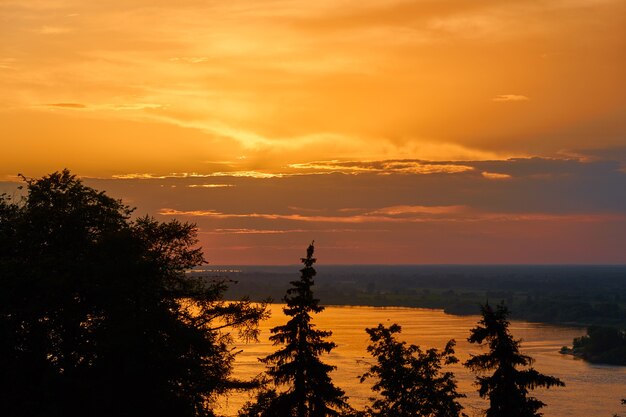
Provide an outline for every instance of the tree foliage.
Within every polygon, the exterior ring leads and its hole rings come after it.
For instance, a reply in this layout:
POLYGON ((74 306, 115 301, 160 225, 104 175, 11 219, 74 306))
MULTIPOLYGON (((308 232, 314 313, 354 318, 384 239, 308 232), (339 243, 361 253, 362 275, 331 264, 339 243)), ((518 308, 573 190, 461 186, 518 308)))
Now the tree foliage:
POLYGON ((234 357, 228 344, 233 340, 228 330, 237 329, 243 337, 255 337, 257 322, 265 316, 265 307, 254 305, 247 301, 228 303, 221 299, 228 283, 204 278, 192 278, 184 271, 205 262, 197 242, 195 225, 177 222, 161 223, 149 217, 131 219, 132 210, 121 202, 85 185, 65 169, 39 179, 25 179, 25 196, 15 201, 3 195, 0 201, 0 402, 7 416, 92 416, 210 416, 213 396, 243 384, 229 377, 234 357))
POLYGON ((572 352, 576 355, 584 359, 594 363, 603 363, 626 366, 626 331, 612 327, 600 326, 590 326, 587 330, 587 334, 573 340, 573 347, 572 352))
POLYGON ((462 415, 462 406, 457 400, 465 395, 457 393, 457 387, 453 372, 442 372, 442 366, 459 362, 454 355, 454 340, 450 340, 442 351, 432 348, 424 351, 418 346, 399 341, 394 337, 401 332, 401 327, 394 323, 388 328, 379 323, 378 327, 365 329, 372 341, 367 350, 376 359, 376 363, 370 367, 368 372, 361 376, 361 382, 369 378, 376 379, 372 389, 382 397, 371 399, 372 403, 366 413, 373 417, 411 417, 415 416, 434 417, 457 417, 462 415))
POLYGON ((479 388, 478 392, 481 397, 489 399, 489 407, 486 411, 486 417, 531 417, 543 415, 537 411, 546 404, 535 398, 528 396, 530 390, 540 387, 550 388, 556 386, 565 386, 560 379, 542 374, 531 367, 533 359, 526 355, 521 354, 519 349, 521 341, 513 339, 508 329, 509 323, 508 319, 509 311, 503 304, 497 305, 494 311, 490 304, 481 306, 482 318, 477 327, 471 330, 471 334, 467 341, 479 344, 485 343, 490 351, 486 353, 472 356, 464 365, 478 374, 476 381, 479 388), (526 369, 517 369, 521 367, 530 367, 526 369))
POLYGON ((307 257, 300 259, 304 265, 299 280, 290 282, 293 287, 288 290, 284 300, 287 305, 282 311, 290 318, 285 325, 274 327, 270 339, 274 344, 284 346, 260 361, 268 365, 267 374, 273 383, 285 389, 279 392, 272 390, 262 392, 257 399, 257 405, 249 404, 243 415, 249 416, 294 417, 316 417, 337 416, 349 409, 344 392, 333 384, 329 374, 335 367, 322 362, 320 356, 331 351, 337 345, 326 340, 333 332, 315 329, 312 319, 312 314, 321 313, 324 309, 313 295, 312 288, 316 272, 313 266, 316 260, 313 256, 314 248, 313 243, 307 248, 307 257))

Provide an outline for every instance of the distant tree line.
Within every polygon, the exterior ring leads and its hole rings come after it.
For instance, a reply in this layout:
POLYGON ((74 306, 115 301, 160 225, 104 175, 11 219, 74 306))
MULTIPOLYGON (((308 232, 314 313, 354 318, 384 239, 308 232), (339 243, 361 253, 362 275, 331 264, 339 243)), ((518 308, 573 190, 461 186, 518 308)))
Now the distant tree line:
MULTIPOLYGON (((299 280, 292 281, 285 297, 287 322, 273 329, 271 338, 278 350, 262 359, 267 371, 253 382, 232 378, 234 355, 231 345, 234 337, 256 340, 259 322, 268 316, 266 304, 251 303, 247 298, 232 302, 223 300, 229 282, 185 273, 205 262, 197 242, 195 225, 175 221, 161 223, 149 217, 131 218, 131 208, 85 185, 67 170, 36 179, 25 179, 26 194, 17 200, 4 195, 0 199, 0 404, 2 415, 19 417, 126 416, 214 417, 216 396, 235 390, 256 390, 256 397, 239 412, 241 417, 320 417, 333 416, 402 417, 408 416, 455 417, 464 415, 454 374, 445 368, 456 361, 453 339, 442 349, 426 349, 398 340, 402 328, 396 324, 366 329, 371 341, 367 349, 374 361, 360 380, 372 380, 374 396, 365 410, 353 410, 343 390, 332 383, 332 367, 321 359, 335 348, 330 331, 317 329, 311 316, 324 310, 313 293, 315 270, 314 245, 309 245, 299 280)), ((532 388, 564 386, 559 379, 541 374, 532 367, 532 358, 519 352, 520 342, 510 335, 507 307, 484 304, 480 322, 470 333, 469 342, 486 346, 485 354, 472 356, 464 365, 475 372, 479 395, 488 401, 487 417, 536 417, 545 404, 529 395, 532 388)))
POLYGON ((561 349, 561 353, 574 355, 593 363, 600 363, 626 366, 626 332, 613 327, 597 326, 592 326, 587 329, 587 334, 573 340, 573 347, 569 348, 565 346, 561 349))
MULTIPOLYGON (((512 318, 545 323, 590 326, 599 325, 626 329, 626 266, 621 265, 609 266, 482 266, 478 265, 462 266, 449 265, 431 266, 427 265, 411 266, 331 266, 319 267, 321 274, 316 284, 318 296, 328 305, 356 305, 417 307, 442 309, 448 314, 475 315, 484 299, 503 300, 513 313, 512 318)), ((228 294, 232 297, 248 294, 259 299, 270 296, 279 300, 288 284, 290 271, 286 268, 249 267, 229 275, 239 283, 229 288, 228 294)))

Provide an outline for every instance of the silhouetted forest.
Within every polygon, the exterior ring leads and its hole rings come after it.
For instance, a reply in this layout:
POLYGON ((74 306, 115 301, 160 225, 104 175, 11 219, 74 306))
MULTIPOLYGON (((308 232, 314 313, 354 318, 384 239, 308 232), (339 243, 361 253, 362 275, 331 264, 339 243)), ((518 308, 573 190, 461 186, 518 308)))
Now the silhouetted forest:
MULTIPOLYGON (((334 289, 340 296, 355 283, 338 280, 315 289, 314 244, 307 248, 300 279, 283 286, 280 297, 285 303, 286 324, 273 328, 271 339, 278 350, 261 360, 268 368, 256 380, 244 381, 232 378, 234 355, 231 345, 236 336, 253 342, 258 334, 258 323, 268 316, 266 303, 252 303, 245 295, 231 302, 232 278, 186 272, 206 263, 197 242, 195 225, 175 221, 161 223, 150 217, 132 217, 133 209, 84 184, 67 170, 36 179, 25 179, 25 196, 14 201, 5 195, 0 198, 0 398, 3 415, 20 417, 123 416, 215 416, 216 397, 225 393, 254 390, 257 396, 240 411, 240 417, 315 417, 338 416, 397 417, 412 416, 451 417, 464 415, 454 375, 447 366, 456 362, 453 339, 440 350, 423 348, 400 341, 401 327, 394 323, 365 329, 371 340, 367 350, 375 361, 361 379, 374 382, 371 403, 362 410, 353 410, 343 390, 332 382, 333 367, 324 362, 324 357, 335 348, 331 329, 316 329, 312 315, 324 313, 318 297, 334 289)), ((543 403, 529 395, 532 388, 562 386, 561 381, 532 369, 532 358, 520 353, 521 342, 510 335, 507 306, 484 303, 484 293, 480 304, 481 320, 469 333, 469 341, 484 346, 483 354, 471 357, 464 365, 475 372, 479 395, 486 399, 485 412, 488 417, 539 416, 543 403)), ((404 285, 411 289, 414 282, 400 275, 382 284, 366 275, 361 294, 387 296, 383 288, 404 285)), ((281 278, 269 275, 254 277, 271 285, 256 292, 257 297, 270 295, 281 278)), ((428 291, 443 291, 431 275, 419 282, 430 284, 418 292, 428 299, 428 291)), ((595 347, 595 329, 579 340, 580 347, 595 347)), ((517 300, 491 294, 491 299, 517 300)), ((520 283, 516 278, 510 279, 512 288, 520 283)), ((456 276, 457 286, 466 279, 456 276)))

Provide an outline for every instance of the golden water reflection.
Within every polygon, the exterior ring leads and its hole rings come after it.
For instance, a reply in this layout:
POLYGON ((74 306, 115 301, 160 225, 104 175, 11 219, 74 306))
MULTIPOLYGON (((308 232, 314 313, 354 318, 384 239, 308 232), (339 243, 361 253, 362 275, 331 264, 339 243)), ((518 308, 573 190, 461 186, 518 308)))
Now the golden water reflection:
MULTIPOLYGON (((401 339, 425 348, 443 348, 448 339, 454 338, 457 342, 456 352, 462 363, 473 353, 479 353, 478 348, 466 341, 470 330, 479 320, 478 316, 455 316, 446 314, 439 310, 407 308, 331 306, 315 317, 315 323, 320 329, 333 331, 332 339, 338 346, 324 361, 338 367, 332 374, 333 381, 345 391, 354 407, 361 409, 372 394, 369 385, 359 383, 358 376, 364 372, 370 359, 366 349, 368 339, 364 329, 382 323, 386 325, 396 323, 402 326, 401 339)), ((588 364, 575 358, 557 353, 561 346, 571 344, 572 338, 584 335, 584 329, 515 321, 509 327, 515 337, 523 339, 522 351, 536 360, 535 366, 540 372, 559 377, 566 383, 566 387, 547 390, 537 390, 534 394, 548 405, 542 411, 546 417, 569 417, 610 416, 620 411, 619 399, 626 397, 626 368, 588 364)), ((268 341, 269 329, 286 321, 286 317, 282 313, 282 305, 271 306, 272 317, 263 323, 259 343, 237 345, 244 351, 236 358, 235 373, 236 377, 249 378, 255 376, 265 368, 257 359, 273 352, 276 348, 268 341)), ((460 391, 468 395, 462 402, 470 416, 478 416, 487 403, 475 394, 474 376, 459 364, 452 367, 457 377, 460 391)), ((247 399, 247 395, 236 394, 221 402, 225 404, 220 411, 227 415, 234 415, 247 399)))

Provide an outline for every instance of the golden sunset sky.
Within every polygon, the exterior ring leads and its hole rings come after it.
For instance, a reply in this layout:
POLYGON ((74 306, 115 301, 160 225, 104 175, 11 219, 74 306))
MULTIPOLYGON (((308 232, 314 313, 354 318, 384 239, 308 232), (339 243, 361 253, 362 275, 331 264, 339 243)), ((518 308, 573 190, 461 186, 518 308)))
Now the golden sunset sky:
POLYGON ((626 217, 626 3, 622 0, 432 0, 208 1, 108 0, 1 0, 0 5, 0 189, 13 193, 17 172, 34 178, 66 167, 92 185, 162 220, 176 218, 197 223, 208 260, 215 264, 295 263, 312 238, 317 241, 320 263, 626 263, 626 217))

